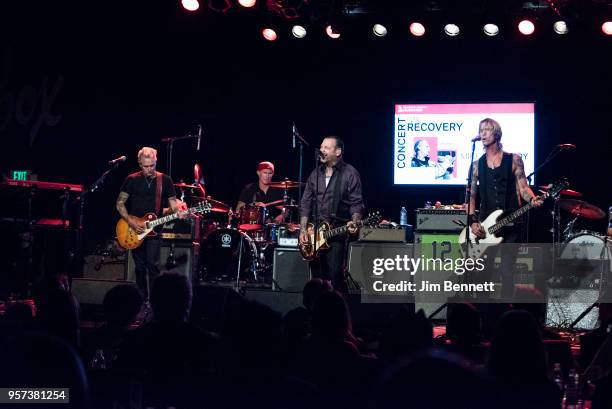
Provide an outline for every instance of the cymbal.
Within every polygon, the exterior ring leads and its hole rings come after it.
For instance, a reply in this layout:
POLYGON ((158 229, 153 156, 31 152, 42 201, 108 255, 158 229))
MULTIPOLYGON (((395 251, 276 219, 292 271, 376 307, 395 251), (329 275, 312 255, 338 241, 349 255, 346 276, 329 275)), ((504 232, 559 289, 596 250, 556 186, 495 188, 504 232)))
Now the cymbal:
POLYGON ((562 199, 558 201, 560 208, 571 213, 572 215, 581 217, 589 219, 600 219, 605 217, 605 212, 593 205, 587 202, 581 200, 571 199, 562 199))
POLYGON ((196 185, 190 185, 183 183, 177 183, 173 185, 179 188, 187 188, 196 189, 199 187, 196 185))
POLYGON ((284 200, 282 199, 274 201, 273 202, 265 203, 264 206, 265 207, 276 205, 277 205, 284 202, 284 200))
POLYGON ((289 204, 287 205, 279 205, 274 207, 277 209, 282 210, 284 208, 297 208, 300 206, 296 204, 289 204))
POLYGON ((287 180, 283 181, 277 182, 272 182, 268 183, 268 186, 272 188, 286 189, 295 188, 305 185, 306 184, 294 181, 287 180))
MULTIPOLYGON (((565 190, 561 190, 560 193, 562 195, 574 197, 580 197, 584 196, 579 192, 574 190, 568 189, 563 189, 565 190)), ((549 188, 548 184, 547 186, 540 186, 539 189, 543 191, 547 191, 549 188)))
POLYGON ((221 213, 225 213, 229 212, 230 208, 230 206, 225 203, 211 198, 207 198, 206 201, 211 204, 211 212, 221 213))

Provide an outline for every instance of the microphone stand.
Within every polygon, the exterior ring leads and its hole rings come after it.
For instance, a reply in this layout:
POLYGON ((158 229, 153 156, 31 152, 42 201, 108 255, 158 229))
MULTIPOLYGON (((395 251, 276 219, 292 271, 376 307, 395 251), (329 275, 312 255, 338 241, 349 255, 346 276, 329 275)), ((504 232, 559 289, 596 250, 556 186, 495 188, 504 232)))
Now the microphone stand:
POLYGON ((167 148, 168 177, 172 177, 172 168, 173 146, 174 142, 180 140, 196 138, 200 138, 200 135, 193 135, 187 134, 187 135, 176 137, 169 137, 161 139, 161 142, 166 143, 168 147, 167 148))
POLYGON ((475 147, 476 140, 472 140, 471 158, 469 168, 467 181, 466 192, 466 201, 467 205, 466 214, 466 254, 469 259, 469 249, 471 245, 470 235, 471 233, 471 225, 470 221, 471 205, 471 191, 473 176, 474 159, 475 147))
MULTIPOLYGON (((309 144, 301 135, 297 130, 294 124, 294 130, 295 134, 294 137, 296 138, 299 145, 299 157, 298 180, 298 203, 301 203, 302 191, 303 166, 303 151, 304 145, 308 147, 310 146, 309 144)), ((318 159, 316 161, 318 164, 318 159)))
POLYGON ((77 230, 77 236, 76 243, 77 241, 78 261, 79 267, 82 273, 82 267, 83 241, 84 217, 85 202, 88 194, 95 192, 104 182, 106 177, 114 170, 118 168, 121 162, 116 162, 97 179, 88 189, 81 193, 81 194, 77 199, 79 202, 79 216, 77 230))

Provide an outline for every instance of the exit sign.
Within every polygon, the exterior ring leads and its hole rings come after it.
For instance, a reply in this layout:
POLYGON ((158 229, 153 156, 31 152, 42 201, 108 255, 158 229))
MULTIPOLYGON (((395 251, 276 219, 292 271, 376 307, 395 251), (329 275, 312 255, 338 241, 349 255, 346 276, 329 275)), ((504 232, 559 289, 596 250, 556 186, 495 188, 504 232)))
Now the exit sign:
POLYGON ((27 170, 13 170, 11 171, 12 179, 17 180, 28 180, 30 175, 31 171, 27 170))

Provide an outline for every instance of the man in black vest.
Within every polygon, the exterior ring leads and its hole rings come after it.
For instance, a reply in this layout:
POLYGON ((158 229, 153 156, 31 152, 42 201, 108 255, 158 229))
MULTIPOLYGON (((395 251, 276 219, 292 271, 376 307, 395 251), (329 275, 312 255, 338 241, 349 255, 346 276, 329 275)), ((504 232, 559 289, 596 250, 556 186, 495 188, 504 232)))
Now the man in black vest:
MULTIPOLYGON (((116 208, 123 219, 138 233, 145 231, 137 219, 148 213, 153 213, 160 217, 163 211, 163 206, 166 202, 175 213, 180 209, 172 179, 167 175, 156 171, 157 151, 149 147, 143 147, 138 153, 138 161, 141 171, 129 175, 124 181, 116 202, 116 208), (126 202, 130 200, 130 213, 126 207, 126 202)), ((143 294, 145 300, 148 301, 147 273, 150 285, 160 272, 158 266, 160 257, 161 235, 152 237, 147 237, 141 245, 132 251, 135 267, 136 282, 143 294)))
MULTIPOLYGON (((480 222, 486 219, 494 210, 501 209, 508 212, 518 209, 525 202, 532 202, 535 207, 542 206, 542 200, 533 193, 526 178, 523 161, 520 155, 504 152, 501 143, 502 131, 498 122, 487 117, 479 123, 479 135, 485 151, 479 160, 473 163, 473 175, 470 198, 470 224, 472 234, 483 238, 486 234, 480 222), (478 193, 480 195, 479 216, 475 216, 476 202, 478 193)), ((514 293, 514 266, 519 246, 502 246, 501 255, 501 284, 502 298, 511 298, 514 293)), ((521 223, 515 222, 514 226, 508 227, 502 233, 505 243, 520 243, 521 229, 521 223)), ((496 249, 487 252, 485 273, 491 274, 496 249)))
MULTIPOLYGON (((333 228, 347 221, 349 233, 355 234, 357 230, 355 223, 361 220, 365 208, 363 202, 361 181, 358 171, 352 166, 343 161, 344 145, 343 140, 336 136, 329 136, 323 139, 320 147, 319 164, 308 177, 300 205, 300 243, 308 243, 307 226, 308 221, 328 222, 333 228)), ((344 278, 342 269, 345 251, 345 237, 340 236, 329 240, 330 249, 321 254, 320 259, 311 263, 311 274, 313 278, 320 278, 331 281, 335 288, 340 290, 344 290, 344 278)))

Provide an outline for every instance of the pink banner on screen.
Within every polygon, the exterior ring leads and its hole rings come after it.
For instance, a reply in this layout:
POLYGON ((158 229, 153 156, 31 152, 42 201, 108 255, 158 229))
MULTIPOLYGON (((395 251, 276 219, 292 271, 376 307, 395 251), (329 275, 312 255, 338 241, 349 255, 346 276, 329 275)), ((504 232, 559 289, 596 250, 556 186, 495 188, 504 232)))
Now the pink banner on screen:
POLYGON ((492 114, 501 113, 534 113, 534 103, 501 103, 499 104, 434 104, 430 105, 422 104, 417 104, 411 105, 407 104, 395 105, 395 114, 450 114, 469 114, 473 113, 477 114, 488 113, 492 114))

